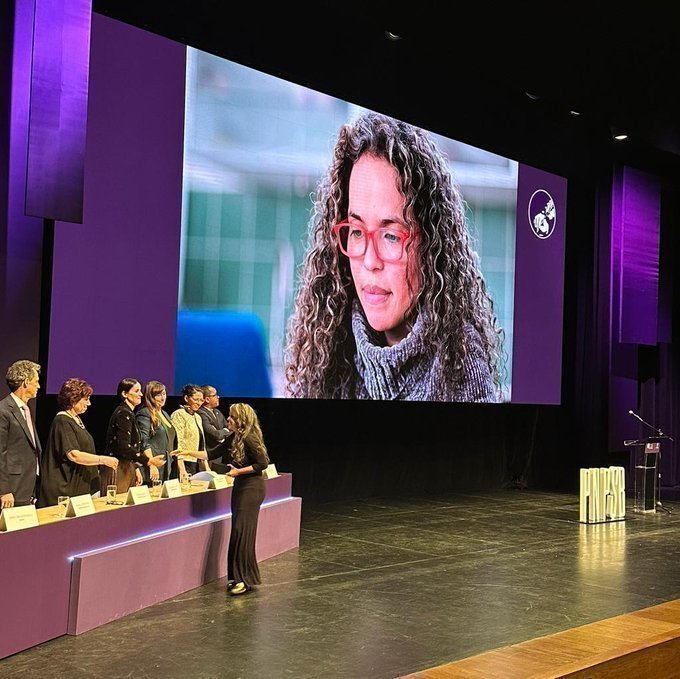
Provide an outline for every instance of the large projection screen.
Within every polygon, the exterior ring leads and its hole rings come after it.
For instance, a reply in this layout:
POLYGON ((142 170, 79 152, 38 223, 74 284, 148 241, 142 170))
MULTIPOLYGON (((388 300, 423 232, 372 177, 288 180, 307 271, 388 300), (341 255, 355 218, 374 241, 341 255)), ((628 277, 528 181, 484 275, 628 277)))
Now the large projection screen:
MULTIPOLYGON (((340 127, 368 113, 361 105, 327 95, 95 14, 93 18, 83 225, 56 223, 47 391, 56 394, 63 380, 76 375, 90 382, 98 394, 113 394, 121 377, 161 380, 176 395, 186 383, 213 383, 224 397, 287 397, 284 364, 288 330, 306 254, 319 182, 328 170, 340 127)), ((441 399, 550 404, 560 402, 566 199, 566 179, 432 131, 422 130, 445 158, 447 172, 459 188, 470 249, 502 335, 502 369, 495 399, 457 397, 441 399)), ((412 396, 398 390, 385 393, 385 399, 430 400, 432 396, 412 396)), ((362 233, 374 244, 369 223, 362 233)), ((357 393, 356 398, 376 398, 375 393, 357 393)), ((417 128, 418 121, 400 121, 417 128)))
MULTIPOLYGON (((214 371, 222 352, 240 357, 236 366, 225 360, 221 376, 212 378, 227 386, 228 394, 273 397, 289 397, 285 372, 288 328, 299 286, 305 285, 300 274, 307 251, 312 248, 313 202, 319 183, 331 164, 340 127, 368 113, 366 108, 191 48, 187 62, 182 238, 176 383, 188 381, 202 362, 199 372, 214 371)), ((501 331, 498 389, 493 401, 559 402, 565 180, 519 165, 515 160, 424 130, 441 153, 449 173, 461 193, 471 249, 492 303, 496 325, 501 331), (519 241, 528 250, 537 245, 545 265, 519 258, 529 273, 538 265, 555 285, 541 281, 540 290, 530 291, 530 298, 547 294, 541 328, 519 334, 527 348, 536 334, 554 341, 553 360, 558 379, 536 392, 522 375, 515 375, 516 362, 531 377, 535 369, 523 360, 522 346, 515 356, 515 287, 535 280, 535 272, 518 278, 516 248, 519 241), (524 198, 529 186, 533 205, 520 215, 518 196, 524 198), (514 379, 519 379, 517 392, 513 389, 514 379)), ((403 389, 398 373, 385 380, 395 382, 358 397, 448 400, 487 400, 424 389, 403 389)), ((532 325, 542 302, 525 299, 519 312, 523 325, 532 325)), ((380 370, 399 370, 387 361, 380 370)), ((420 371, 421 379, 429 379, 428 371, 420 371)))

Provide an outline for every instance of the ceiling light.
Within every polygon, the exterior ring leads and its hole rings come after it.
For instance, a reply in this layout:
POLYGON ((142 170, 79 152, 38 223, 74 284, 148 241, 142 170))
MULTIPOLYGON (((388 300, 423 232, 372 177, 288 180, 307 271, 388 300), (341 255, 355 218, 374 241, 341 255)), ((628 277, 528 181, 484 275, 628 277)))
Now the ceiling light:
POLYGON ((628 135, 625 130, 615 125, 610 125, 610 131, 612 139, 616 141, 624 141, 628 139, 628 135))

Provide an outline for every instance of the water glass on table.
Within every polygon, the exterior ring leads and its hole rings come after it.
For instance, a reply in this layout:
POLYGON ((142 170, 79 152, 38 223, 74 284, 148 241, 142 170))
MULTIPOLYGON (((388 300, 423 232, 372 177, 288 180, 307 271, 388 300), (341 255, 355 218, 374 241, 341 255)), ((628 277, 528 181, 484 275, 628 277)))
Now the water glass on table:
POLYGON ((117 491, 117 487, 114 483, 110 485, 107 485, 106 490, 106 504, 115 504, 116 502, 117 491))
POLYGON ((66 515, 66 511, 69 499, 69 496, 58 496, 57 503, 57 511, 56 516, 63 519, 66 515))

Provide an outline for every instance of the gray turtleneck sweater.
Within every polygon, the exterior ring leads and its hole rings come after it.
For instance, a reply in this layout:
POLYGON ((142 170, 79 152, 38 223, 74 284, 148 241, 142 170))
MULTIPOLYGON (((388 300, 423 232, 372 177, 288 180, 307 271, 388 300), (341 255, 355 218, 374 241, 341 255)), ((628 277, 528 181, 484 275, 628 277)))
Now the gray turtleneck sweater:
POLYGON ((378 346, 376 334, 368 324, 358 302, 354 301, 352 319, 352 326, 357 348, 357 352, 354 359, 358 374, 355 398, 365 399, 472 402, 494 402, 498 401, 492 377, 482 351, 481 341, 477 332, 470 324, 466 326, 467 355, 464 361, 464 378, 460 384, 441 384, 438 378, 441 372, 441 360, 424 346, 422 334, 423 322, 420 316, 409 334, 395 346, 378 346))

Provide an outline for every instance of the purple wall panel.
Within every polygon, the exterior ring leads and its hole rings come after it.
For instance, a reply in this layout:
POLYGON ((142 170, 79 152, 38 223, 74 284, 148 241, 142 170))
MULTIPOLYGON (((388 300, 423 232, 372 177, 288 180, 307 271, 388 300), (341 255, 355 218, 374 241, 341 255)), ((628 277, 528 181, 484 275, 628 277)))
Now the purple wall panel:
MULTIPOLYGON (((675 259, 674 244, 675 220, 671 214, 665 215, 662 207, 660 211, 659 222, 659 271, 657 312, 658 316, 657 327, 657 342, 662 343, 671 343, 673 339, 673 296, 675 259)), ((666 202, 662 193, 660 197, 662 205, 666 202)))
POLYGON ((91 0, 36 0, 35 9, 26 198, 26 213, 38 217, 75 222, 82 222, 83 186, 88 88, 91 0))
POLYGON ((518 182, 516 240, 514 329, 511 402, 560 404, 561 390, 565 231, 567 179, 520 164, 518 182))
MULTIPOLYGON (((14 9, 14 22, 11 64, 11 76, 3 80, 3 90, 0 95, 6 98, 2 105, 9 105, 4 111, 10 116, 3 121, 10 129, 2 131, 8 144, 8 155, 3 159, 6 184, 5 200, 0 217, 1 242, 0 263, 0 274, 3 278, 0 300, 0 369, 3 375, 6 367, 14 361, 23 358, 37 360, 40 320, 40 297, 43 220, 25 216, 26 172, 33 18, 33 2, 16 2, 14 9)), ((11 20, 3 11, 2 17, 11 20)))
POLYGON ((55 237, 49 364, 47 391, 55 394, 65 378, 79 376, 91 383, 96 393, 114 394, 118 379, 129 376, 144 382, 154 378, 173 388, 181 219, 185 70, 185 46, 96 14, 92 18, 90 79, 83 225, 57 223, 55 237))
POLYGON ((618 204, 613 205, 612 218, 612 227, 619 243, 616 254, 619 259, 614 261, 614 269, 620 281, 619 298, 618 332, 615 337, 619 342, 653 345, 657 343, 657 320, 659 269, 660 207, 660 187, 657 178, 632 168, 625 167, 615 175, 615 191, 613 197, 618 204))
POLYGON ((639 422, 629 415, 629 410, 639 411, 638 376, 638 344, 657 344, 660 223, 660 187, 658 181, 652 176, 634 169, 620 166, 615 169, 612 185, 611 212, 611 318, 608 444, 610 450, 623 450, 623 440, 645 435, 639 429, 639 422))

